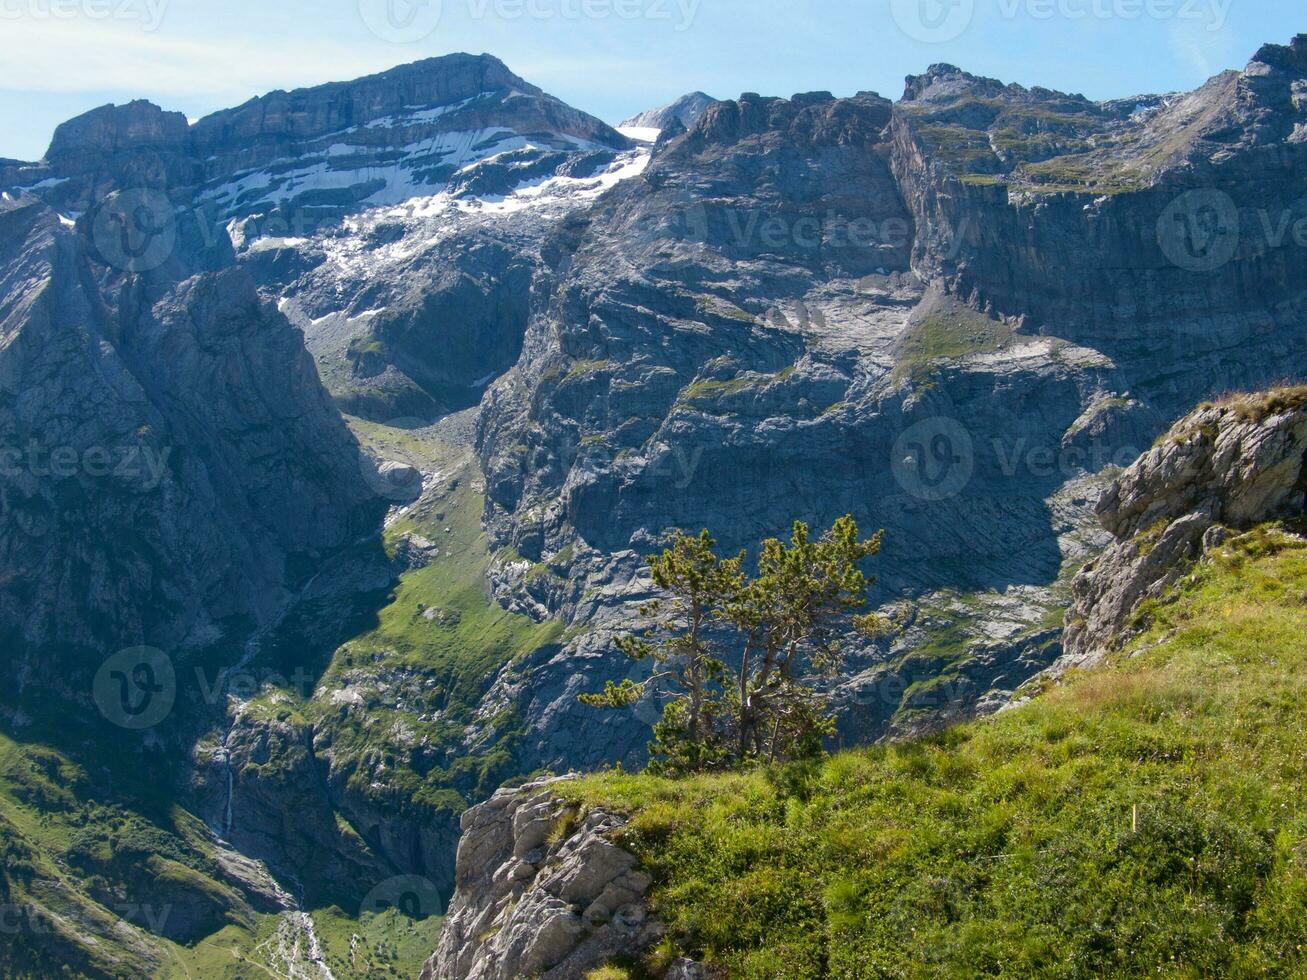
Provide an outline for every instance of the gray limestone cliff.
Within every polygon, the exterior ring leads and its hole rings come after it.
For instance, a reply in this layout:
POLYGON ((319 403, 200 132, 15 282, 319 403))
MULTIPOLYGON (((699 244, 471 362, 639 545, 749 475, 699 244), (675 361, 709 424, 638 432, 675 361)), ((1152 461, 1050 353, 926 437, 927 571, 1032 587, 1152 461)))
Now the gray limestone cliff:
POLYGON ((1144 602, 1161 599, 1204 553, 1232 534, 1271 520, 1303 517, 1307 512, 1307 389, 1295 388, 1234 397, 1202 407, 1181 420, 1157 444, 1115 480, 1096 506, 1098 517, 1115 541, 1076 576, 1067 620, 1064 657, 1058 667, 1089 664, 1130 637, 1144 602))
POLYGON ((298 334, 282 316, 260 299, 249 276, 235 268, 192 274, 178 281, 162 273, 129 278, 99 264, 88 240, 31 197, 0 205, 0 248, 8 287, 0 311, 0 436, 6 455, 0 495, 6 519, 0 527, 0 550, 6 557, 0 600, 5 636, 16 645, 6 669, 47 674, 44 661, 25 667, 19 650, 79 649, 93 654, 143 642, 185 652, 240 639, 244 631, 267 621, 306 573, 302 568, 350 544, 379 516, 358 464, 358 448, 324 394, 298 334))
POLYGON ((845 513, 887 533, 876 597, 908 629, 890 642, 854 645, 838 693, 845 739, 893 737, 994 707, 1063 653, 1058 629, 1075 571, 1109 541, 1092 509, 1115 468, 1130 465, 1170 423, 1204 398, 1307 374, 1307 251, 1300 247, 1307 41, 1297 38, 1190 94, 1106 103, 982 79, 945 65, 908 80, 903 101, 809 93, 782 100, 751 95, 710 105, 689 131, 659 145, 645 171, 599 200, 583 227, 560 229, 549 244, 555 257, 536 278, 521 357, 482 400, 477 443, 487 480, 486 524, 499 555, 489 574, 500 601, 529 614, 587 627, 561 654, 552 650, 505 667, 485 701, 485 715, 513 708, 531 720, 519 752, 526 768, 586 767, 616 758, 638 766, 657 697, 625 719, 586 710, 575 697, 631 670, 610 642, 651 591, 641 561, 672 528, 711 528, 728 552, 781 532, 797 517, 820 526, 845 513))
POLYGON ((625 822, 622 817, 596 810, 582 814, 549 791, 555 780, 543 780, 515 789, 505 789, 464 814, 457 863, 457 886, 438 948, 422 973, 423 980, 514 980, 525 975, 550 980, 578 980, 616 957, 637 955, 658 939, 663 931, 644 901, 652 880, 637 867, 636 859, 611 840, 625 822))
POLYGON ((666 105, 639 113, 622 122, 619 128, 651 129, 666 133, 689 129, 695 125, 710 105, 717 101, 700 90, 683 96, 666 105))

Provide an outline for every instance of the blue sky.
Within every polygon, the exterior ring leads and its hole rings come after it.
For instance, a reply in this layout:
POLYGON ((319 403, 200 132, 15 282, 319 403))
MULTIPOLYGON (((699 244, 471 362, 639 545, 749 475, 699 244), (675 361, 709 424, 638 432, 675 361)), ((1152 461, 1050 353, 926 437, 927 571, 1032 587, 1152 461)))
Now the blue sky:
POLYGON ((267 91, 349 78, 424 57, 461 50, 494 53, 521 75, 574 105, 612 122, 696 88, 726 98, 747 90, 778 95, 825 89, 843 96, 866 88, 897 99, 905 76, 942 60, 1007 81, 1050 86, 1102 99, 1194 87, 1221 69, 1242 66, 1260 44, 1307 32, 1304 0, 750 0, 0 0, 0 31, 6 53, 0 66, 0 156, 34 159, 43 153, 55 124, 97 105, 143 97, 196 117, 267 91))

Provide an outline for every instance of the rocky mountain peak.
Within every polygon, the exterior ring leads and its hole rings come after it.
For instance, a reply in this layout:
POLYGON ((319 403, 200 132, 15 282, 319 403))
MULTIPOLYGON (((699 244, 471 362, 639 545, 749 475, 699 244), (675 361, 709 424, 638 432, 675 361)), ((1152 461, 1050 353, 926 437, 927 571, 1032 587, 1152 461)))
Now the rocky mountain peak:
POLYGON ((1307 71, 1307 34, 1299 34, 1292 39, 1288 45, 1269 43, 1261 47, 1256 53, 1245 72, 1255 71, 1254 65, 1294 72, 1307 71))
MULTIPOLYGON (((516 170, 522 180, 552 172, 578 154, 608 154, 633 147, 625 137, 598 119, 571 107, 515 75, 499 60, 488 55, 455 54, 410 64, 354 81, 270 94, 200 120, 191 130, 194 157, 204 162, 206 184, 201 197, 214 203, 225 217, 264 213, 274 204, 294 211, 313 201, 314 221, 367 204, 391 204, 447 189, 455 176, 490 158, 535 167, 538 171, 516 170), (289 171, 281 164, 288 158, 296 159, 297 167, 289 171)), ((498 194, 517 186, 506 171, 488 182, 498 194)))
POLYGON ((147 100, 137 100, 124 105, 109 104, 89 111, 58 126, 46 155, 47 160, 55 162, 76 154, 88 152, 112 154, 131 149, 148 148, 180 149, 186 145, 188 130, 187 119, 183 113, 166 111, 147 100))
POLYGON ((902 99, 906 102, 922 102, 950 100, 967 91, 985 92, 996 95, 1003 93, 1008 87, 998 80, 976 76, 953 65, 945 63, 938 63, 930 66, 924 74, 906 76, 905 89, 902 99))
POLYGON ((836 99, 829 91, 797 93, 789 99, 762 96, 756 93, 744 93, 737 100, 713 102, 687 136, 688 146, 697 147, 707 144, 730 145, 749 138, 782 135, 801 144, 826 141, 839 141, 849 138, 875 140, 890 120, 893 104, 873 93, 861 93, 852 99, 836 99))
POLYGON ((192 129, 197 150, 203 151, 238 140, 261 139, 309 139, 366 124, 407 109, 443 107, 487 93, 519 93, 539 97, 543 92, 510 71, 504 63, 493 56, 458 53, 416 62, 351 81, 332 83, 288 92, 279 90, 254 99, 236 108, 217 112, 198 121, 192 129))
POLYGON ((655 129, 664 131, 677 124, 687 130, 695 125, 710 105, 717 101, 702 91, 694 91, 666 105, 640 113, 622 122, 619 129, 655 129))

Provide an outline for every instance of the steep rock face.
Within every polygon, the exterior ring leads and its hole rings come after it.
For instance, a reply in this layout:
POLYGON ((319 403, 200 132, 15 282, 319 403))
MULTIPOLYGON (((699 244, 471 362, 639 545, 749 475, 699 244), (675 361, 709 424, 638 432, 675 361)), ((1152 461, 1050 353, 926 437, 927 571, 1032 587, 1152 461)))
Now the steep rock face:
POLYGON ((1268 46, 1242 71, 1223 74, 1192 94, 1100 104, 1038 88, 1026 91, 939 65, 910 83, 894 119, 895 170, 922 234, 914 245, 914 268, 972 303, 1024 319, 1025 329, 1099 349, 1129 372, 1132 391, 1166 416, 1176 417, 1201 396, 1228 387, 1255 387, 1267 382, 1263 365, 1280 359, 1302 363, 1303 273, 1307 255, 1292 230, 1306 214, 1299 190, 1307 156, 1302 99, 1307 41, 1299 37, 1288 47, 1268 46))
POLYGON ((105 202, 116 190, 153 191, 166 196, 171 189, 178 189, 173 203, 188 201, 188 190, 201 180, 201 169, 191 150, 187 119, 182 113, 168 112, 142 99, 125 105, 104 105, 57 127, 44 159, 34 163, 7 161, 0 163, 0 187, 12 194, 31 193, 65 215, 78 217, 105 202))
MULTIPOLYGON (((548 299, 532 324, 523 362, 513 376, 491 391, 481 429, 493 529, 533 562, 563 547, 569 524, 599 551, 623 551, 636 533, 683 522, 698 496, 657 477, 680 438, 663 438, 665 427, 702 428, 700 442, 722 441, 723 424, 737 431, 739 464, 765 451, 776 466, 775 439, 712 407, 734 402, 760 422, 780 407, 803 402, 810 419, 840 400, 849 387, 850 339, 827 327, 831 349, 817 364, 805 361, 804 331, 823 332, 809 320, 794 325, 808 290, 836 279, 853 303, 859 276, 884 276, 882 318, 898 320, 919 287, 907 279, 907 241, 866 249, 824 249, 820 239, 792 238, 787 227, 766 241, 753 223, 776 214, 806 221, 834 209, 844 220, 909 221, 874 142, 888 117, 888 102, 868 98, 852 104, 757 100, 713 105, 693 134, 666 150, 638 183, 621 187, 592 219, 584 239, 558 237, 558 249, 574 248, 559 279, 537 288, 548 299), (558 500, 550 512, 521 522, 512 515, 526 503, 558 500), (548 418, 539 435, 518 430, 548 418)), ((750 483, 737 473, 722 491, 747 494, 750 483)))
POLYGON ((360 532, 369 493, 357 466, 357 449, 325 399, 298 337, 285 320, 260 302, 249 279, 237 270, 200 274, 161 294, 139 280, 123 282, 117 309, 106 306, 93 283, 82 240, 36 201, 8 205, 0 216, 9 288, 2 315, 0 430, 9 456, 4 475, 4 619, 9 635, 30 648, 69 645, 97 650, 146 641, 180 650, 217 642, 229 623, 265 619, 296 575, 289 562, 342 547, 360 532))
POLYGON ((1233 533, 1269 520, 1300 517, 1307 512, 1307 389, 1297 388, 1235 398, 1199 409, 1179 422, 1158 444, 1113 482, 1096 507, 1099 519, 1116 540, 1105 553, 1085 567, 1073 581, 1073 604, 1067 618, 1064 666, 1088 664, 1129 637, 1135 615, 1145 601, 1161 598, 1203 552, 1233 533))
POLYGON ((443 851, 452 835, 450 826, 412 827, 390 815, 369 814, 365 804, 332 779, 329 760, 322 755, 312 727, 292 720, 280 720, 257 705, 236 705, 229 729, 218 744, 200 744, 195 753, 197 766, 192 788, 201 814, 220 836, 240 853, 264 862, 284 881, 296 883, 302 900, 357 910, 358 896, 372 884, 398 874, 427 875, 446 894, 452 890, 452 881, 441 880, 436 867, 445 862, 443 851), (439 843, 427 850, 442 850, 439 860, 421 853, 421 833, 439 843))
POLYGON ((188 124, 184 113, 166 112, 146 101, 136 101, 124 106, 105 105, 57 127, 45 158, 50 180, 58 183, 50 190, 59 192, 61 203, 71 211, 84 211, 116 188, 188 186, 196 180, 200 171, 190 156, 188 124))
POLYGON ((510 980, 527 975, 555 980, 574 980, 619 956, 637 955, 662 935, 662 927, 650 914, 644 898, 652 880, 636 867, 636 858, 609 840, 625 821, 616 815, 593 810, 582 818, 550 792, 551 779, 501 792, 463 814, 457 866, 457 885, 439 947, 422 973, 423 980, 510 980))
POLYGON ((62 124, 56 128, 46 158, 53 163, 62 163, 70 156, 81 154, 112 155, 140 147, 181 150, 187 145, 189 125, 183 112, 165 112, 147 101, 137 100, 124 106, 106 105, 62 124))
MULTIPOLYGON (((283 286, 284 309, 304 330, 308 347, 318 361, 323 378, 343 411, 379 421, 401 418, 433 419, 476 405, 489 382, 509 369, 519 356, 528 315, 531 285, 540 259, 536 239, 544 226, 528 220, 516 229, 471 219, 432 236, 416 254, 397 255, 382 273, 335 257, 283 286)), ((363 253, 368 263, 387 262, 384 243, 363 253)), ((393 225, 390 230, 404 238, 421 232, 393 225)))
POLYGON ((622 122, 619 128, 625 130, 629 129, 665 132, 675 129, 688 130, 696 124, 710 105, 717 101, 700 90, 683 96, 669 104, 640 113, 622 122))
POLYGON ((751 96, 710 105, 690 132, 660 144, 645 172, 601 200, 584 228, 560 229, 548 245, 551 273, 539 276, 521 362, 484 399, 478 441, 487 478, 487 525, 502 556, 490 572, 497 594, 514 608, 589 626, 570 646, 507 667, 484 703, 486 716, 513 706, 531 720, 524 765, 585 766, 616 757, 636 764, 656 700, 622 721, 576 706, 575 697, 631 670, 612 653, 611 636, 650 592, 640 561, 672 527, 712 528, 728 552, 781 532, 797 517, 822 526, 843 512, 888 531, 877 601, 911 600, 910 628, 893 642, 854 646, 840 695, 847 738, 876 737, 931 727, 943 719, 992 708, 1061 652, 1055 621, 1075 569, 1107 541, 1091 515, 1108 467, 1129 465, 1169 421, 1205 396, 1307 372, 1304 293, 1307 252, 1295 242, 1302 172, 1303 42, 1263 49, 1244 71, 1220 76, 1194 94, 1107 103, 982 79, 943 65, 909 81, 903 103, 811 93, 784 100, 751 96), (943 612, 967 609, 960 629, 943 612), (921 705, 924 688, 944 699, 921 705))

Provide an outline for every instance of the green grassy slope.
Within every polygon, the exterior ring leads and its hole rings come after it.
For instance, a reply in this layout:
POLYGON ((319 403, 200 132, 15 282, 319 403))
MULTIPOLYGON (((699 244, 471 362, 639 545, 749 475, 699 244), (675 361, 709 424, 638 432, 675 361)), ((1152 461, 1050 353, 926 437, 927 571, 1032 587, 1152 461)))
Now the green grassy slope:
POLYGON ((632 814, 624 840, 655 876, 654 902, 671 931, 654 960, 682 952, 725 967, 739 977, 1118 977, 1307 976, 1307 540, 1277 525, 1231 541, 1184 582, 1174 602, 1154 608, 1152 630, 1112 663, 1052 686, 1018 708, 923 741, 838 755, 820 764, 675 782, 611 772, 563 788, 582 805, 603 804, 632 814))
POLYGON ((463 743, 482 697, 503 665, 557 640, 563 631, 562 623, 540 622, 502 608, 488 592, 484 575, 492 559, 481 521, 484 502, 483 478, 470 451, 391 428, 353 421, 359 436, 385 458, 407 459, 441 475, 438 488, 386 530, 387 547, 393 550, 405 535, 420 535, 438 550, 429 565, 404 573, 381 603, 372 626, 339 647, 318 684, 318 692, 348 691, 360 700, 350 711, 321 695, 297 707, 321 730, 329 731, 337 764, 352 771, 351 788, 381 806, 459 812, 493 792, 503 780, 516 775, 508 736, 514 719, 495 719, 501 737, 489 752, 469 755, 463 743))
POLYGON ((252 929, 257 915, 219 875, 200 822, 178 806, 155 810, 125 805, 103 783, 103 772, 91 772, 57 750, 0 736, 0 850, 5 854, 0 879, 0 977, 135 977, 167 971, 172 945, 161 933, 187 943, 211 931, 227 929, 242 933, 252 929))

